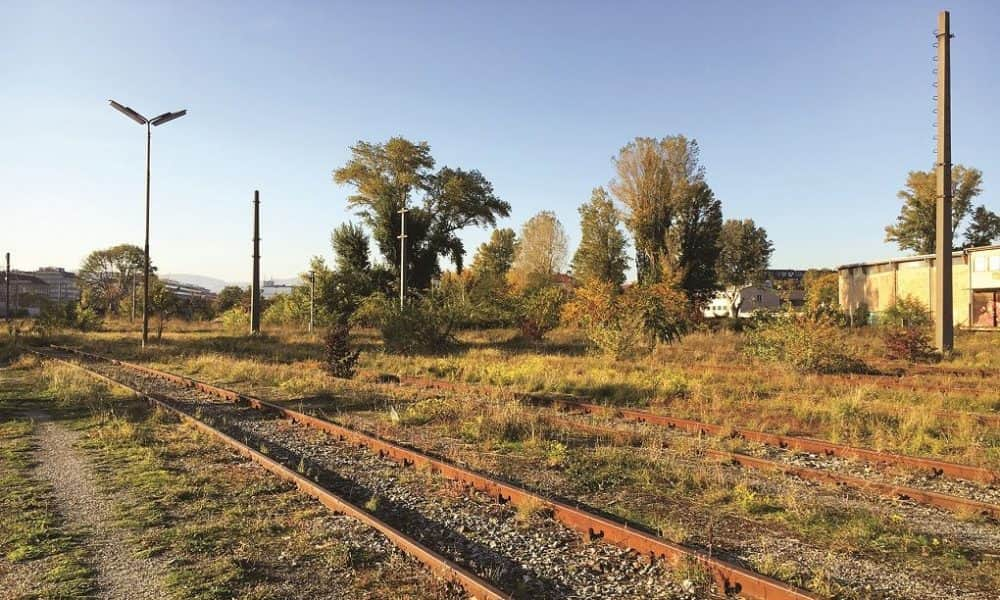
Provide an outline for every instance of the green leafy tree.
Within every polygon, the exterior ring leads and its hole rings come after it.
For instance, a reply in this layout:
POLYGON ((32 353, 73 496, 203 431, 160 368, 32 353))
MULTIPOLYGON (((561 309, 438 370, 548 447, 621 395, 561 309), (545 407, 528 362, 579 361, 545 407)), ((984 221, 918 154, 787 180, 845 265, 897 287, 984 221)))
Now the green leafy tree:
POLYGON ((814 314, 824 309, 831 309, 839 305, 839 276, 836 271, 811 269, 806 272, 803 278, 803 284, 805 291, 805 306, 807 311, 814 314))
POLYGON ((156 317, 156 340, 161 339, 166 320, 179 311, 181 307, 181 303, 180 299, 168 290, 165 286, 158 278, 151 279, 150 292, 150 313, 156 317))
POLYGON ((635 247, 637 276, 640 283, 670 282, 682 287, 692 302, 699 303, 707 300, 716 289, 715 265, 718 254, 718 238, 722 225, 721 205, 705 180, 704 169, 699 162, 699 149, 696 142, 678 134, 660 139, 639 137, 623 147, 615 159, 616 177, 610 184, 611 192, 627 209, 625 222, 632 235, 635 247))
POLYGON ((516 288, 522 290, 543 287, 552 283, 555 275, 562 272, 566 264, 568 240, 562 225, 554 213, 550 211, 542 211, 528 220, 523 226, 513 263, 508 276, 516 288))
POLYGON ((414 143, 401 137, 394 137, 384 143, 359 142, 351 147, 352 157, 345 165, 335 170, 333 175, 335 183, 352 185, 356 192, 347 198, 349 206, 357 210, 364 224, 368 226, 379 250, 397 280, 399 272, 399 237, 401 230, 400 210, 406 208, 406 236, 408 282, 417 290, 430 288, 431 279, 440 273, 438 258, 448 256, 460 271, 463 265, 465 248, 457 232, 469 226, 494 226, 497 218, 509 216, 510 205, 497 197, 490 182, 478 171, 444 167, 434 172, 435 161, 426 142, 414 143))
MULTIPOLYGON (((911 171, 908 175, 905 188, 897 193, 898 197, 904 201, 896 223, 885 227, 886 236, 884 240, 896 242, 900 249, 912 251, 918 254, 930 254, 935 252, 936 210, 937 196, 935 170, 929 171, 911 171)), ((951 238, 953 246, 955 236, 962 222, 971 212, 973 199, 981 193, 982 172, 977 169, 956 165, 952 174, 954 189, 952 205, 952 227, 951 238)))
POLYGON ((719 240, 719 251, 716 269, 723 292, 729 302, 732 316, 738 315, 742 304, 742 288, 748 285, 759 284, 762 280, 773 253, 773 243, 768 239, 766 229, 757 226, 752 219, 737 220, 729 219, 722 224, 719 240))
POLYGON ((510 228, 493 229, 489 242, 484 243, 479 246, 472 262, 471 268, 475 273, 484 275, 488 274, 501 277, 505 277, 513 265, 518 243, 516 233, 510 228))
POLYGON ((348 222, 334 229, 331 235, 331 244, 335 257, 335 265, 337 270, 341 272, 368 273, 371 268, 369 253, 370 238, 361 226, 348 222))
POLYGON ((974 211, 969 225, 964 234, 965 244, 965 248, 989 245, 1000 239, 1000 216, 987 209, 984 205, 979 205, 974 211))
POLYGON ((243 307, 249 310, 250 300, 250 292, 249 288, 237 286, 225 286, 216 297, 214 305, 215 311, 220 314, 234 307, 243 307))
POLYGON ((625 280, 625 273, 629 262, 625 252, 626 239, 619 227, 620 223, 619 214, 611 199, 602 186, 593 190, 590 201, 579 208, 581 219, 581 242, 573 257, 571 265, 574 276, 582 282, 595 280, 621 285, 625 280))
MULTIPOLYGON (((138 278, 139 291, 141 295, 142 274, 144 263, 144 251, 135 245, 121 244, 110 248, 93 251, 85 258, 77 275, 81 291, 83 305, 94 308, 103 315, 116 313, 123 299, 131 294, 133 275, 138 278)), ((156 270, 151 265, 151 272, 156 270)))

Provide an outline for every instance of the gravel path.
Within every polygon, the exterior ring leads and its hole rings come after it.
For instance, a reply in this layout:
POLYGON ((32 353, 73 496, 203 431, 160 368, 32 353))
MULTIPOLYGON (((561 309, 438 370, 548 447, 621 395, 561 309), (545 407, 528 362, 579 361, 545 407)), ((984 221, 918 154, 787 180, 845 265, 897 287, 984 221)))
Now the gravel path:
POLYGON ((38 446, 36 476, 52 486, 56 508, 66 521, 82 528, 84 532, 84 543, 88 548, 97 576, 99 597, 108 600, 157 600, 166 596, 159 583, 162 572, 160 565, 153 560, 137 558, 129 548, 123 531, 112 524, 114 518, 110 508, 111 500, 99 490, 87 463, 74 446, 81 434, 52 423, 46 414, 34 414, 38 424, 35 433, 38 446))

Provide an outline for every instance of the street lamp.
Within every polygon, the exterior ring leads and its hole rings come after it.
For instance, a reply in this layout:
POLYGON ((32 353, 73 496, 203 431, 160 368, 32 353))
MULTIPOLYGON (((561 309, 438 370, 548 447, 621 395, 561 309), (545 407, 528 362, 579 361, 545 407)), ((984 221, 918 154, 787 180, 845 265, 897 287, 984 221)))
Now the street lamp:
POLYGON ((120 104, 113 100, 108 100, 113 108, 138 123, 147 127, 146 195, 145 226, 144 264, 144 294, 142 336, 141 348, 145 348, 148 340, 149 292, 150 261, 149 256, 149 220, 150 198, 150 168, 151 126, 158 126, 186 115, 186 110, 164 113, 152 119, 148 119, 131 108, 120 104))

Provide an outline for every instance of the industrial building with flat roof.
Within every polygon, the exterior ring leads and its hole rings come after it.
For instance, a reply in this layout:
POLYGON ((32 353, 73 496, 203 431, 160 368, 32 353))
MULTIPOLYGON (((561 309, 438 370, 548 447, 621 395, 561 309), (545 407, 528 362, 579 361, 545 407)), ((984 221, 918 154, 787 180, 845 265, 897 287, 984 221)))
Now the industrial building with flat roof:
MULTIPOLYGON (((849 264, 838 267, 840 305, 852 314, 863 306, 873 313, 879 313, 893 306, 897 299, 909 297, 919 300, 933 312, 936 300, 934 292, 935 255, 922 255, 874 262, 849 264)), ((998 330, 1000 317, 1000 244, 955 251, 952 256, 953 274, 953 322, 956 327, 998 330)))

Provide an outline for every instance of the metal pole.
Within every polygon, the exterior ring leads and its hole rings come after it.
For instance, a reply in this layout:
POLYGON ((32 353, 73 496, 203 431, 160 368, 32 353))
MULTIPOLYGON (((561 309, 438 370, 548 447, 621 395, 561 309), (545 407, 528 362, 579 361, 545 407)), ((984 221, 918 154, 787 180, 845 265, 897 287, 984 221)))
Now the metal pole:
POLYGON ((401 215, 401 233, 399 237, 400 241, 400 294, 399 298, 401 311, 405 307, 406 289, 406 272, 407 268, 406 253, 405 216, 407 211, 404 203, 403 208, 399 211, 401 215))
POLYGON ((253 231, 253 268, 251 290, 251 335, 260 334, 261 302, 260 275, 260 248, 259 225, 259 191, 255 190, 253 204, 253 216, 254 220, 253 231))
POLYGON ((937 41, 938 48, 937 149, 936 257, 935 304, 935 340, 937 348, 942 352, 950 352, 953 348, 953 323, 952 256, 952 205, 951 120, 950 75, 950 15, 948 11, 941 11, 938 16, 937 41))
POLYGON ((309 330, 308 328, 309 333, 312 333, 314 328, 314 318, 315 276, 315 272, 311 270, 310 275, 310 307, 309 330))
POLYGON ((146 347, 148 339, 149 315, 149 290, 150 268, 149 237, 150 209, 150 165, 151 143, 151 128, 149 122, 147 122, 147 156, 146 189, 145 232, 144 257, 144 277, 143 310, 142 338, 141 345, 143 349, 146 347))

